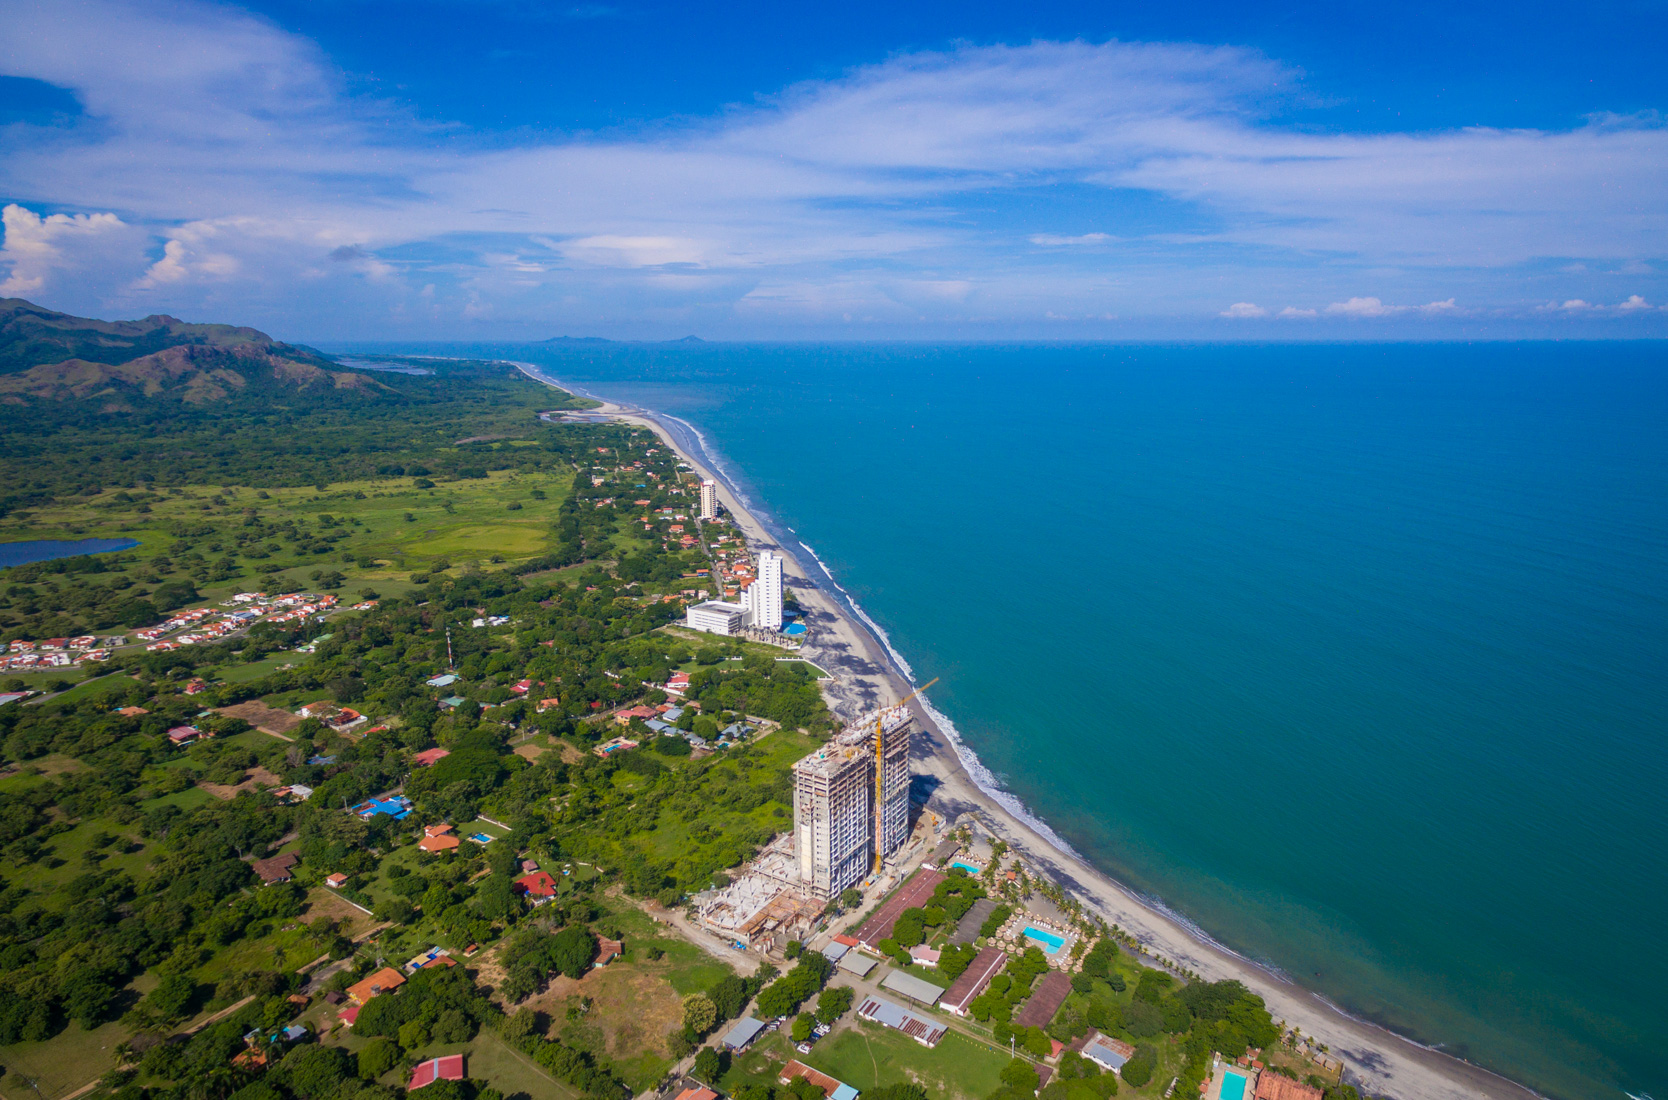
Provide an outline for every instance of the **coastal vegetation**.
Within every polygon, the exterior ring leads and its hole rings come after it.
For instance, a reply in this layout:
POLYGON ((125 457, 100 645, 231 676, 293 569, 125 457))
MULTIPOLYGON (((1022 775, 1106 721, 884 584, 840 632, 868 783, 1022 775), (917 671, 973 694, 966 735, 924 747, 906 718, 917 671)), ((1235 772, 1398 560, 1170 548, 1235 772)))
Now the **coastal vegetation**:
MULTIPOLYGON (((421 1062, 465 1053, 470 1079, 426 1084, 428 1100, 498 1100, 517 1095, 620 1100, 660 1084, 679 1062, 736 1100, 816 1100, 811 1084, 779 1081, 780 1063, 797 1053, 877 1100, 1024 1100, 1052 1064, 1045 1100, 1108 1100, 1120 1080, 1055 1047, 1097 1031, 1132 1044, 1121 1086, 1143 1097, 1198 1086, 1211 1053, 1274 1046, 1281 1037, 1260 1000, 1236 983, 1204 984, 1141 965, 1048 880, 1003 863, 1000 841, 979 877, 954 868, 922 905, 904 910, 881 948, 900 969, 947 987, 1033 894, 1060 907, 1090 942, 1052 1019, 1019 1024, 1051 962, 1036 946, 1018 952, 934 1051, 851 1015, 860 993, 823 953, 799 943, 749 973, 674 930, 674 912, 731 877, 793 823, 792 767, 835 729, 813 665, 754 642, 697 635, 673 624, 716 569, 704 543, 684 533, 692 476, 654 434, 617 424, 551 422, 537 414, 578 404, 492 362, 446 363, 326 387, 268 360, 296 361, 330 375, 345 368, 243 330, 203 332, 168 320, 118 336, 146 355, 193 347, 190 370, 242 371, 213 404, 194 400, 188 370, 154 389, 74 368, 106 389, 64 398, 36 363, 6 376, 33 380, 0 405, 7 496, 0 503, 0 540, 126 536, 137 548, 0 569, 0 641, 26 643, 81 634, 125 634, 93 668, 3 672, 0 687, 37 694, 0 703, 0 1097, 142 1100, 396 1100, 421 1062), (174 612, 258 605, 263 611, 210 638, 149 644, 133 633, 174 612), (721 1052, 717 1039, 748 1013, 782 1025, 745 1053, 721 1052), (979 901, 999 901, 969 945, 947 940, 979 901), (276 615, 259 594, 308 591, 306 609, 276 615), (909 955, 921 945, 940 952, 935 966, 909 955)), ((865 897, 849 889, 822 914, 826 932, 850 923, 865 897)))

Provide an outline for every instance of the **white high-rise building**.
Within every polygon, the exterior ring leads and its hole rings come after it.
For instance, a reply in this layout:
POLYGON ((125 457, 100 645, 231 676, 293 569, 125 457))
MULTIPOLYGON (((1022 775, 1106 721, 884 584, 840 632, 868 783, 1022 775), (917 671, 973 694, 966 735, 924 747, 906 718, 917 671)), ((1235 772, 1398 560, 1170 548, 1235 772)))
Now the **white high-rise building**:
POLYGON ((751 613, 751 625, 757 628, 779 631, 783 624, 783 558, 768 550, 762 550, 759 556, 757 577, 744 593, 751 613))
POLYGON ((716 484, 711 478, 702 481, 700 488, 699 505, 699 515, 702 520, 711 520, 717 517, 717 501, 716 484))

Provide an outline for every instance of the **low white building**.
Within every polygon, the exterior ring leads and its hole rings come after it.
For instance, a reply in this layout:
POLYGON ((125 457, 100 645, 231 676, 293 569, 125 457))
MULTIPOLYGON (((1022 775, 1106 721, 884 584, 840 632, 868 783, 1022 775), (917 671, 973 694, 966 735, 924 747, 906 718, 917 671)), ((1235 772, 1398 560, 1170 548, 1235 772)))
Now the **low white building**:
POLYGON ((739 604, 732 604, 720 601, 707 601, 692 606, 687 610, 686 624, 690 629, 727 636, 739 635, 747 625, 748 609, 739 604))

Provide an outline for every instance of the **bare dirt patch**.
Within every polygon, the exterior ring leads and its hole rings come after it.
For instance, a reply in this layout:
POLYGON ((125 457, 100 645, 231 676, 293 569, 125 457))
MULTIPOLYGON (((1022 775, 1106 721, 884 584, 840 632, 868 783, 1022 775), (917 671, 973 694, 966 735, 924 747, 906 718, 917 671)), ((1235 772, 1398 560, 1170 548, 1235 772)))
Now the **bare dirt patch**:
POLYGON ((198 786, 218 799, 229 801, 235 798, 241 792, 283 786, 282 779, 263 767, 257 766, 248 772, 245 780, 234 786, 200 782, 198 786))
POLYGON ((537 760, 539 756, 550 750, 548 745, 532 742, 528 742, 516 746, 513 750, 515 754, 524 758, 531 762, 537 760))
POLYGON ((664 966, 651 963, 617 963, 591 972, 578 981, 560 975, 553 979, 546 991, 527 1003, 551 1016, 553 1033, 561 1034, 578 1024, 587 1045, 611 1057, 630 1057, 647 1052, 668 1058, 667 1037, 682 1026, 682 1001, 663 974, 664 966), (591 1000, 591 1007, 573 1021, 568 1020, 568 1007, 580 1005, 582 997, 591 1000))
POLYGON ((301 718, 289 712, 270 707, 257 701, 251 701, 219 709, 218 713, 242 719, 262 732, 284 737, 302 722, 301 718))
POLYGON ((308 892, 308 904, 304 918, 310 922, 322 916, 335 920, 344 935, 352 938, 373 922, 374 918, 366 914, 332 891, 324 888, 314 888, 308 892))
POLYGON ((568 764, 583 763, 587 757, 583 751, 567 742, 561 741, 559 745, 562 761, 568 764))

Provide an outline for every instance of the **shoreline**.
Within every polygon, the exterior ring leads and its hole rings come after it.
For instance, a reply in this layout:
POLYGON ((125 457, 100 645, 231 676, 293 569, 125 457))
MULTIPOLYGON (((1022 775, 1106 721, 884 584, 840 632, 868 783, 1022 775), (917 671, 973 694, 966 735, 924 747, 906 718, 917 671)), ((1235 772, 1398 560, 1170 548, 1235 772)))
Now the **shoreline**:
MULTIPOLYGON (((1405 1100, 1452 1100, 1482 1096, 1497 1100, 1543 1100, 1528 1087, 1351 1015, 1327 999, 1215 942, 1201 929, 1097 869, 997 783, 970 748, 964 747, 952 721, 922 700, 911 702, 919 732, 912 753, 912 770, 936 781, 923 807, 951 820, 971 811, 1026 864, 1073 893, 1089 908, 1136 939, 1150 954, 1193 971, 1208 981, 1235 979, 1264 998, 1271 1015, 1328 1049, 1346 1065, 1345 1078, 1365 1093, 1405 1100)), ((512 363, 532 380, 601 403, 594 415, 649 429, 698 473, 715 480, 721 500, 752 550, 770 549, 784 556, 784 571, 811 630, 800 652, 837 676, 823 691, 837 714, 847 719, 913 691, 913 671, 807 544, 783 536, 753 513, 769 511, 745 500, 693 425, 666 414, 619 404, 560 381, 532 364, 512 363), (803 549, 828 582, 828 588, 806 569, 798 550, 803 549)))

